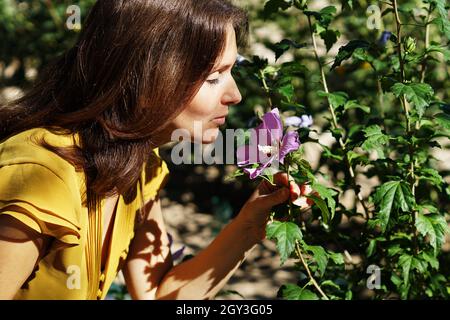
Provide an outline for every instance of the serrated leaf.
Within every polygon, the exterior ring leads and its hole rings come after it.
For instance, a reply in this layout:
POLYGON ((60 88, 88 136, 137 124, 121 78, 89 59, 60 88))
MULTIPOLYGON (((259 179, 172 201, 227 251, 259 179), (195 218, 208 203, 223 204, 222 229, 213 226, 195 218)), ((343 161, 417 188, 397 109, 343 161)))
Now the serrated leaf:
POLYGON ((444 181, 442 177, 437 170, 436 170, 432 168, 421 168, 418 172, 419 181, 420 180, 424 180, 428 181, 434 185, 435 185, 441 192, 444 181))
POLYGON ((338 66, 340 66, 343 61, 349 59, 352 55, 354 51, 358 48, 368 49, 370 45, 368 41, 362 40, 351 40, 350 42, 343 46, 339 48, 338 54, 336 56, 333 64, 331 68, 331 70, 332 70, 338 66))
POLYGON ((439 268, 439 263, 438 259, 434 256, 426 252, 422 252, 421 256, 423 260, 427 262, 433 269, 438 270, 439 268))
POLYGON ((434 249, 435 256, 445 241, 445 236, 448 231, 448 226, 446 221, 444 217, 438 214, 433 214, 425 215, 419 212, 415 225, 419 233, 424 237, 428 235, 430 244, 434 249))
POLYGON ((305 245, 303 246, 305 250, 311 253, 314 260, 317 264, 319 271, 319 272, 322 277, 324 273, 328 264, 328 256, 324 248, 320 246, 315 246, 305 245))
MULTIPOLYGON (((311 198, 318 206, 322 212, 324 221, 326 224, 333 219, 335 213, 336 203, 333 197, 337 192, 320 184, 321 183, 314 182, 312 185, 312 189, 318 193, 320 197, 317 199, 311 198), (321 203, 325 200, 328 204, 324 206, 324 203, 321 203), (327 211, 329 207, 330 211, 327 211)), ((310 195, 310 197, 316 197, 314 195, 310 195)))
POLYGON ((317 300, 319 299, 317 295, 311 291, 307 289, 304 289, 296 285, 289 284, 285 284, 283 289, 282 290, 282 295, 284 299, 291 300, 317 300))
POLYGON ((430 85, 423 83, 409 83, 411 84, 395 83, 391 89, 394 95, 399 98, 404 95, 408 101, 414 105, 417 112, 420 118, 424 115, 425 109, 429 104, 434 93, 433 89, 430 85))
POLYGON ((374 196, 374 200, 377 205, 379 209, 377 216, 380 226, 383 232, 385 232, 391 215, 392 211, 400 209, 407 213, 411 209, 414 204, 414 199, 408 186, 404 182, 400 181, 391 181, 385 183, 378 188, 374 196))
POLYGON ((400 256, 399 261, 399 265, 402 269, 403 281, 406 286, 407 286, 409 282, 411 266, 412 266, 413 257, 407 254, 404 254, 400 256))
POLYGON ((295 249, 296 241, 302 239, 302 234, 300 228, 295 224, 291 222, 285 222, 275 221, 267 225, 266 230, 266 235, 268 239, 272 239, 276 240, 276 244, 281 260, 281 265, 285 264, 284 263, 295 249))
POLYGON ((328 224, 329 220, 331 215, 325 202, 323 199, 314 195, 310 194, 311 195, 305 195, 306 198, 311 199, 314 203, 321 211, 323 220, 325 224, 328 224))
POLYGON ((439 28, 441 32, 445 34, 448 39, 450 39, 450 22, 448 18, 448 12, 446 8, 445 9, 446 4, 446 0, 432 0, 431 3, 433 3, 435 6, 439 15, 439 17, 438 17, 431 22, 435 24, 439 27, 439 28))
POLYGON ((327 53, 331 48, 337 41, 340 36, 340 32, 336 30, 332 30, 328 29, 320 33, 320 37, 324 40, 326 47, 327 53))
POLYGON ((366 139, 362 145, 362 149, 369 152, 375 149, 380 159, 385 159, 384 147, 389 141, 389 137, 382 132, 381 128, 377 125, 372 125, 363 130, 365 134, 366 139))

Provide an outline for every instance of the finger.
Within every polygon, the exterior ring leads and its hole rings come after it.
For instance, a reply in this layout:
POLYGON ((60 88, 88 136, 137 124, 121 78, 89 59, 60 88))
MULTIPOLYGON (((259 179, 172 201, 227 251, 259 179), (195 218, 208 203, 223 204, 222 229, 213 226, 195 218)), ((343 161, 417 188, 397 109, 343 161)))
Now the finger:
MULTIPOLYGON (((275 185, 278 186, 284 186, 288 187, 289 185, 289 181, 287 173, 283 172, 278 172, 273 176, 275 185)), ((293 180, 292 178, 291 176, 291 180, 293 180)))
POLYGON ((294 201, 299 197, 301 193, 301 189, 298 184, 292 181, 290 183, 290 191, 291 201, 294 201))
POLYGON ((269 209, 276 205, 280 204, 284 202, 289 198, 289 193, 290 195, 289 189, 283 187, 269 194, 260 197, 260 204, 263 208, 264 210, 269 209))

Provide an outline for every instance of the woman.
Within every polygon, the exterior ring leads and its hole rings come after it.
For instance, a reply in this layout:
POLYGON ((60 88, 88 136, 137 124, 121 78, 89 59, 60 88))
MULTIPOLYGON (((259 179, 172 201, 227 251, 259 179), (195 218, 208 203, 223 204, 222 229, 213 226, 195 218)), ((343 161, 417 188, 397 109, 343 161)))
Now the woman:
MULTIPOLYGON (((166 164, 158 157, 158 148, 169 141, 174 129, 188 129, 193 139, 200 139, 204 144, 213 142, 218 132, 218 122, 214 119, 227 114, 229 106, 240 103, 241 96, 231 75, 231 69, 237 57, 237 44, 243 43, 248 27, 246 14, 225 0, 99 0, 91 10, 77 43, 46 71, 31 91, 22 98, 0 109, 0 299, 103 299, 118 271, 123 270, 128 290, 134 299, 211 299, 221 289, 250 251, 264 236, 266 220, 272 206, 286 201, 289 195, 287 175, 276 175, 276 186, 261 183, 234 220, 228 224, 210 245, 193 258, 173 267, 158 192, 165 182, 168 172, 166 164), (193 123, 200 121, 204 130, 201 137, 194 137, 193 123)), ((290 187, 292 199, 299 197, 299 187, 290 187)))

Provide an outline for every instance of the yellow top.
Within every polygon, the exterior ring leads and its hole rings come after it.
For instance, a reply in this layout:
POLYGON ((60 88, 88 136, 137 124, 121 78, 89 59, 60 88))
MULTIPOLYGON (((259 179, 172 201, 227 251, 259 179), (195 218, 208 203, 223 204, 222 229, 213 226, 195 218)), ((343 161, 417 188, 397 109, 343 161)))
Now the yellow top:
MULTIPOLYGON (((119 196, 116 213, 104 271, 100 270, 101 254, 101 231, 103 220, 101 212, 89 217, 87 207, 82 204, 82 197, 85 193, 85 173, 76 170, 71 164, 54 153, 34 143, 31 137, 44 137, 45 141, 56 146, 70 146, 78 141, 76 135, 56 135, 43 128, 38 128, 25 131, 0 142, 0 214, 10 215, 38 232, 54 238, 49 251, 36 266, 33 272, 16 295, 14 299, 104 299, 111 284, 126 260, 130 242, 133 238, 136 212, 141 206, 141 188, 137 188, 136 197, 130 202, 119 196), (21 207, 21 212, 11 211, 11 205, 21 207)), ((153 199, 167 180, 168 170, 167 165, 159 156, 159 151, 157 147, 154 151, 158 162, 154 165, 145 165, 141 174, 143 200, 146 202, 153 199)), ((105 199, 100 203, 103 209, 105 199)))

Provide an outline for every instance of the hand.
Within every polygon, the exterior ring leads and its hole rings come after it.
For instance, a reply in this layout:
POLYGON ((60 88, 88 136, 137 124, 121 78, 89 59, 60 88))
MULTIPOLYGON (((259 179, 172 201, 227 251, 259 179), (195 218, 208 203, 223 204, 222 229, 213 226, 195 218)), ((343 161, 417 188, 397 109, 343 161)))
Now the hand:
POLYGON ((301 195, 309 194, 312 191, 305 185, 300 186, 295 183, 293 178, 285 173, 281 172, 274 175, 274 186, 265 180, 262 181, 244 205, 236 219, 236 221, 242 225, 250 238, 252 242, 258 243, 265 238, 265 229, 269 215, 273 206, 280 204, 286 201, 290 198, 293 203, 301 207, 302 210, 309 208, 312 203, 307 198, 301 195))

